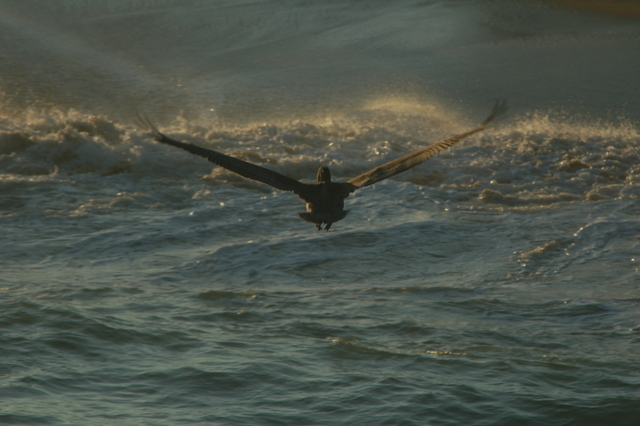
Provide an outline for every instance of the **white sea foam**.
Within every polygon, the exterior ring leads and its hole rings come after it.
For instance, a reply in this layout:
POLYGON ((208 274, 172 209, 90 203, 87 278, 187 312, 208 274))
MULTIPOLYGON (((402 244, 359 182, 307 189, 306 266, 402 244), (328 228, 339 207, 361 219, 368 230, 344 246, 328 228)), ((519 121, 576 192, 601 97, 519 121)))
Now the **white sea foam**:
MULTIPOLYGON (((640 135, 636 124, 629 121, 615 123, 562 117, 548 112, 522 117, 506 117, 492 129, 469 139, 395 179, 456 191, 459 196, 471 198, 478 196, 488 203, 510 206, 542 205, 565 201, 637 198, 640 135)), ((465 118, 464 124, 451 119, 452 114, 437 108, 396 103, 364 108, 351 114, 315 120, 265 123, 239 127, 193 124, 182 119, 161 126, 162 130, 178 138, 223 152, 268 167, 297 179, 312 180, 317 166, 324 165, 331 167, 336 177, 348 178, 411 151, 469 127, 465 118)), ((94 173, 103 176, 130 174, 137 176, 204 177, 209 181, 220 179, 242 186, 246 182, 199 158, 153 143, 145 137, 146 129, 96 116, 73 112, 49 111, 29 114, 15 118, 5 117, 0 135, 1 163, 5 180, 21 176, 64 176, 94 173)))

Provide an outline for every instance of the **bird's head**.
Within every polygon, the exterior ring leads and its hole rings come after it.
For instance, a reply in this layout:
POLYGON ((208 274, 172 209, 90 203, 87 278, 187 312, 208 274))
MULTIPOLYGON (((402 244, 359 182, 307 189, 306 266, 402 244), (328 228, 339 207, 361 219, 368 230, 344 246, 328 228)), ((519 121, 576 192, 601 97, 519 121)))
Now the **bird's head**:
POLYGON ((331 176, 330 171, 328 167, 321 167, 318 169, 317 176, 317 183, 331 183, 331 176))

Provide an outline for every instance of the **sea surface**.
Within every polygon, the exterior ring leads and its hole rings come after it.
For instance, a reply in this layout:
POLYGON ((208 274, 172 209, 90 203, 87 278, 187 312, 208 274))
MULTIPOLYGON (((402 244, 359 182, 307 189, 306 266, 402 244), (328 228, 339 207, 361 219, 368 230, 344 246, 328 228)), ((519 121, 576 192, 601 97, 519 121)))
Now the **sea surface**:
POLYGON ((0 425, 638 425, 640 420, 640 3, 632 1, 434 0, 367 1, 249 0, 0 0, 0 425), (298 218, 305 205, 296 196, 244 179, 178 149, 153 142, 137 116, 145 116, 171 137, 224 152, 310 183, 320 165, 330 166, 334 179, 345 180, 430 143, 474 127, 486 117, 497 98, 507 99, 511 109, 493 125, 404 174, 356 192, 346 202, 349 215, 325 233, 298 218))

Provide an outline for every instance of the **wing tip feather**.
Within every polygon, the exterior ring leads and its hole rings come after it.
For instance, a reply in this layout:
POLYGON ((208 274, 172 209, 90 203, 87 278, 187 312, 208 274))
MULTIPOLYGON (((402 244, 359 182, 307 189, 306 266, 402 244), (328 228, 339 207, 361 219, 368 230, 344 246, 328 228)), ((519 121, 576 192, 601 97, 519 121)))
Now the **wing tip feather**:
POLYGON ((485 127, 492 123, 493 121, 508 111, 509 107, 506 100, 502 98, 498 98, 495 103, 493 108, 489 115, 481 124, 482 127, 485 127))

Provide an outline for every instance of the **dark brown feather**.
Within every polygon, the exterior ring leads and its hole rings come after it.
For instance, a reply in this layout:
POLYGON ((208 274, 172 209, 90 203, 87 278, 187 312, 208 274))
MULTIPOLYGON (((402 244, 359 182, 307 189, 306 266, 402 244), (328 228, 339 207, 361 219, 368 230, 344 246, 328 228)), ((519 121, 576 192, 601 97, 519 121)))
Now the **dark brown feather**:
POLYGON ((459 134, 444 140, 435 143, 377 167, 358 176, 346 182, 352 184, 355 189, 362 188, 373 184, 408 170, 420 164, 445 149, 448 148, 467 137, 483 130, 490 125, 492 121, 505 112, 508 108, 505 101, 499 99, 495 104, 492 111, 485 121, 475 128, 467 132, 459 134))

